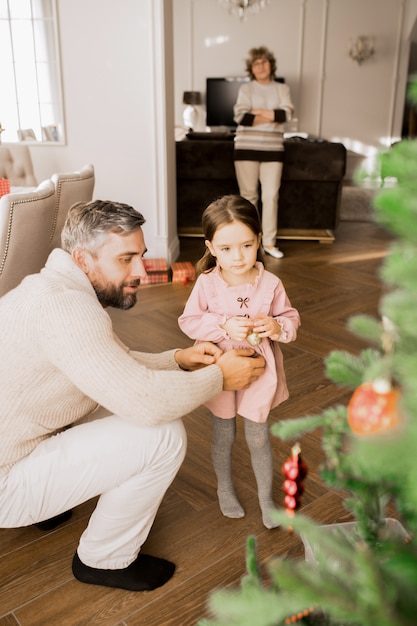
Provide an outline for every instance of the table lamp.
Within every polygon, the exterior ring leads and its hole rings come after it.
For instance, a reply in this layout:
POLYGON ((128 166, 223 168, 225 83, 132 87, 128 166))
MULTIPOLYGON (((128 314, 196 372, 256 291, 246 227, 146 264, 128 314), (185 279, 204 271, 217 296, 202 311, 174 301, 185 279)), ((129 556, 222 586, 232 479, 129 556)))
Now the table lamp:
POLYGON ((195 105, 201 105, 201 93, 197 91, 185 91, 183 94, 183 104, 187 105, 183 112, 183 120, 184 126, 190 130, 193 130, 198 118, 198 112, 195 105))

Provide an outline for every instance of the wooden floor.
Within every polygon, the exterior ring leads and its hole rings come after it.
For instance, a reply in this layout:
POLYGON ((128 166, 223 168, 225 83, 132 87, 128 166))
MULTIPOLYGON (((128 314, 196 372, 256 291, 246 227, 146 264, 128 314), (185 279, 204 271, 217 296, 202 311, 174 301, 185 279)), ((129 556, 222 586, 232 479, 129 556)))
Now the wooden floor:
MULTIPOLYGON (((147 552, 173 560, 178 565, 173 579, 160 589, 146 593, 135 593, 81 584, 72 577, 71 560, 94 504, 92 500, 76 509, 71 520, 53 532, 42 532, 33 527, 0 531, 0 626, 92 626, 191 626, 207 614, 206 603, 210 591, 219 586, 237 585, 245 571, 244 554, 246 538, 250 533, 256 536, 262 564, 275 555, 297 558, 303 556, 302 544, 297 536, 290 536, 285 529, 266 530, 262 525, 253 476, 240 422, 234 460, 237 491, 247 515, 238 521, 224 518, 218 509, 215 481, 210 460, 211 433, 207 410, 202 408, 185 417, 189 442, 186 460, 163 502, 145 547, 147 552)), ((389 242, 388 235, 372 223, 341 222, 333 244, 322 244, 312 241, 282 241, 280 246, 286 254, 283 260, 267 259, 267 268, 281 277, 293 304, 301 312, 302 324, 297 341, 283 348, 291 399, 272 412, 271 421, 319 412, 324 408, 349 399, 349 392, 332 384, 325 377, 323 359, 332 349, 346 349, 354 353, 365 345, 347 331, 346 320, 355 313, 376 314, 381 290, 378 278, 378 269, 389 242)), ((127 312, 110 311, 119 336, 132 347, 153 352, 190 343, 178 329, 177 320, 192 286, 170 284, 142 287, 136 308, 127 312)), ((310 469, 302 502, 302 511, 321 524, 349 520, 339 495, 328 491, 317 474, 321 457, 320 432, 305 437, 301 442, 304 457, 310 469)), ((281 465, 288 456, 291 444, 274 438, 275 472, 274 500, 281 506, 283 499, 281 465)), ((202 239, 182 239, 180 259, 194 261, 201 255, 202 239)))

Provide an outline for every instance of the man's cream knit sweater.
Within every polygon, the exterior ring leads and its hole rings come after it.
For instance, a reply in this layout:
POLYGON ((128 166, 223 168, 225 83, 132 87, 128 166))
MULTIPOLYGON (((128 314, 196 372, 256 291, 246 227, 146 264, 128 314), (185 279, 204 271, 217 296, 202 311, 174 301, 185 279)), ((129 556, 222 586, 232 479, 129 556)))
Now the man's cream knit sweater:
POLYGON ((156 424, 171 421, 195 409, 222 390, 222 372, 218 366, 212 365, 194 372, 181 371, 174 358, 175 350, 154 354, 130 351, 114 334, 110 317, 100 304, 89 280, 82 270, 77 267, 69 254, 57 248, 51 254, 44 269, 38 274, 26 277, 19 286, 0 299, 0 474, 5 474, 14 463, 31 452, 39 442, 86 415, 101 405, 114 414, 142 424, 156 424))

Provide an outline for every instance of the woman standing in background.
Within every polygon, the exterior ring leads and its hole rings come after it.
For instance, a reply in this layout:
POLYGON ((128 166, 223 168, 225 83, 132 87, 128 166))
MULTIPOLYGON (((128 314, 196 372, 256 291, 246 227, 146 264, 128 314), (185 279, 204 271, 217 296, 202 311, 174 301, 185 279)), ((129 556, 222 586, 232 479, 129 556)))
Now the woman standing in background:
POLYGON ((265 46, 249 50, 245 68, 251 80, 241 86, 234 109, 234 118, 238 125, 236 131, 234 157, 236 174, 240 194, 258 207, 258 185, 261 184, 263 245, 264 251, 275 258, 283 258, 283 253, 276 246, 278 210, 278 198, 282 172, 284 152, 283 138, 284 128, 283 124, 292 119, 293 109, 289 87, 274 80, 276 69, 276 58, 265 46))

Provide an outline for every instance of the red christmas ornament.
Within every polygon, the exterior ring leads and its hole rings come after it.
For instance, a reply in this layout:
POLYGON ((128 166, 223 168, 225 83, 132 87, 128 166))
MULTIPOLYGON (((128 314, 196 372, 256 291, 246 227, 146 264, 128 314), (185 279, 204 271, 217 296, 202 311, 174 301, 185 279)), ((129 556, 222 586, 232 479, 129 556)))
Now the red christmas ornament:
POLYGON ((381 379, 373 382, 366 382, 362 384, 357 388, 352 396, 348 406, 348 422, 351 429, 356 435, 367 435, 379 433, 393 429, 402 419, 398 407, 400 395, 399 390, 391 387, 390 381, 381 379))
POLYGON ((286 507, 286 511, 288 515, 293 516, 296 509, 300 508, 301 496, 304 490, 303 481, 307 474, 307 467, 301 458, 301 449, 298 443, 291 449, 291 457, 283 464, 282 469, 285 479, 283 485, 283 489, 285 494, 284 503, 286 507))

